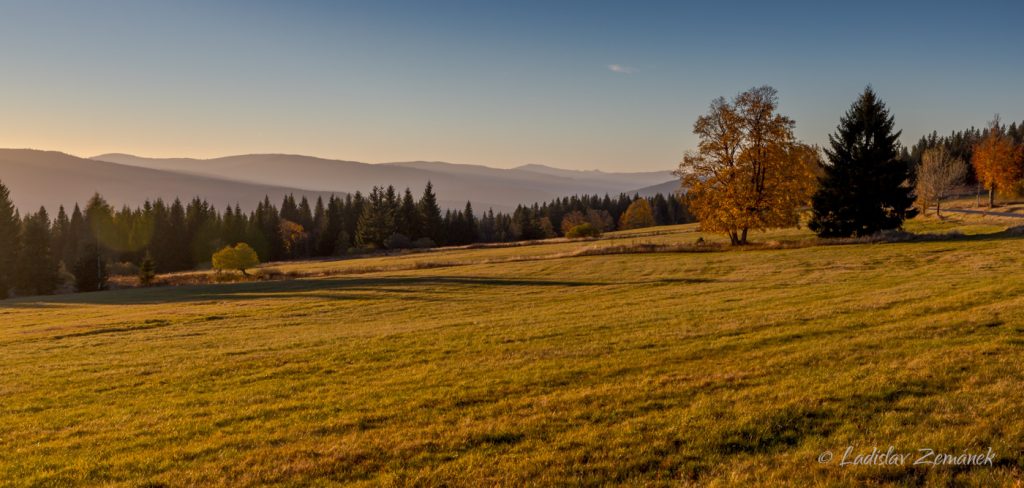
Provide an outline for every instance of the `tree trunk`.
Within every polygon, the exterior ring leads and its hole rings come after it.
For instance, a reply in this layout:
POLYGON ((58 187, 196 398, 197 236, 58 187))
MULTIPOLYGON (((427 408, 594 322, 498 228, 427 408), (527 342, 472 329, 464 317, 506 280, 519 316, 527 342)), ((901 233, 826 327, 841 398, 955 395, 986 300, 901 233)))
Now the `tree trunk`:
POLYGON ((990 209, 994 207, 994 184, 989 190, 989 201, 988 205, 990 209))
POLYGON ((747 240, 748 228, 743 228, 740 240, 740 245, 744 245, 747 244, 747 240))
POLYGON ((941 201, 939 198, 936 202, 936 215, 940 220, 941 218, 941 201))
POLYGON ((731 245, 735 246, 739 244, 739 240, 736 232, 734 231, 729 231, 730 241, 731 241, 731 245))

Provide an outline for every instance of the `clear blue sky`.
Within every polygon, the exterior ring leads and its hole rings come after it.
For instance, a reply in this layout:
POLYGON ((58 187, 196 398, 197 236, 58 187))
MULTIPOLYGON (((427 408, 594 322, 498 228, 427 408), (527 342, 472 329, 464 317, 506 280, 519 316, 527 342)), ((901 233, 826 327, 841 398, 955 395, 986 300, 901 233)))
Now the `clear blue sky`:
POLYGON ((288 152, 362 161, 439 160, 509 167, 530 162, 580 169, 631 170, 671 169, 694 142, 690 126, 713 98, 765 83, 780 91, 782 112, 796 118, 799 138, 822 144, 854 97, 870 82, 892 109, 908 143, 925 133, 982 125, 997 112, 1006 120, 1024 120, 1024 2, 799 2, 496 2, 476 1, 342 2, 292 1, 0 0, 0 146, 54 149, 85 156, 114 151, 153 156, 211 156, 256 152, 288 152))

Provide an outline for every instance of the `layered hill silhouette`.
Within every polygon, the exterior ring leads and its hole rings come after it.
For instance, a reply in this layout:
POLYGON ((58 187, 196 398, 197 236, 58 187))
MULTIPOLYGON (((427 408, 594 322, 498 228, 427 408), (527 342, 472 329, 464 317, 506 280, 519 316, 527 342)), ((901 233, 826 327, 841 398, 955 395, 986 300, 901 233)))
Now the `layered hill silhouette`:
POLYGON ((370 190, 375 185, 393 185, 401 191, 408 186, 418 198, 427 181, 432 181, 442 207, 461 208, 470 200, 476 210, 510 211, 520 204, 529 204, 575 194, 609 194, 630 193, 674 179, 669 172, 617 173, 566 170, 539 165, 526 165, 511 169, 498 169, 485 166, 425 161, 373 164, 296 155, 270 154, 241 155, 212 159, 166 158, 146 158, 123 154, 107 154, 86 159, 58 152, 23 149, 0 149, 0 179, 11 191, 15 203, 24 213, 45 206, 52 214, 60 204, 70 209, 75 203, 83 204, 97 191, 115 206, 138 206, 147 200, 201 197, 219 208, 237 204, 249 211, 266 196, 277 204, 285 194, 315 198, 370 190))
POLYGON ((500 169, 477 165, 421 161, 375 164, 284 154, 252 154, 209 159, 169 158, 146 158, 124 154, 103 154, 92 159, 158 170, 225 179, 255 184, 269 184, 325 192, 367 192, 375 185, 393 185, 400 190, 408 187, 418 196, 427 182, 432 181, 442 206, 460 209, 468 200, 479 210, 509 211, 519 204, 527 204, 575 194, 617 194, 674 180, 670 172, 617 173, 566 170, 539 165, 526 165, 511 169, 500 169))
POLYGON ((637 194, 643 197, 651 197, 659 193, 668 196, 666 195, 681 193, 682 191, 681 185, 679 179, 675 179, 659 184, 648 186, 627 192, 629 194, 637 194))
POLYGON ((94 193, 98 192, 109 202, 117 207, 124 205, 137 206, 160 197, 168 201, 179 198, 185 201, 198 197, 205 199, 220 209, 238 203, 244 210, 250 210, 267 195, 278 205, 283 196, 290 193, 309 197, 328 196, 331 192, 318 192, 281 186, 249 183, 199 175, 171 172, 80 158, 59 152, 17 149, 0 149, 0 180, 9 188, 13 202, 23 213, 36 210, 43 205, 53 216, 59 205, 64 205, 69 211, 76 202, 83 206, 94 193))

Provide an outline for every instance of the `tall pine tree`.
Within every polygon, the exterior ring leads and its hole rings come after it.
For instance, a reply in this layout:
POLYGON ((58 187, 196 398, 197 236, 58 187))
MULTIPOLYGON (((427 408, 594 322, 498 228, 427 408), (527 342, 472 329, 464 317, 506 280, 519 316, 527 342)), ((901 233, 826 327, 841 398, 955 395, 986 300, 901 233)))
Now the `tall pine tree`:
POLYGON ((20 251, 15 268, 15 288, 19 295, 35 295, 52 294, 59 285, 58 262, 52 253, 50 235, 50 221, 45 208, 40 208, 39 212, 26 217, 22 226, 20 251))
POLYGON ((413 196, 409 188, 406 188, 402 198, 399 210, 397 214, 395 223, 397 232, 411 239, 415 239, 419 237, 420 225, 420 216, 413 196))
POLYGON ((72 271, 75 277, 76 289, 81 292, 105 290, 107 287, 107 281, 108 277, 106 265, 106 261, 97 242, 93 240, 88 240, 85 244, 75 265, 72 271))
POLYGON ((385 242, 394 231, 394 215, 392 203, 394 192, 387 192, 382 188, 374 187, 365 204, 357 225, 356 242, 360 247, 375 248, 383 248, 385 242))
POLYGON ((16 215, 16 211, 7 188, 0 181, 0 300, 7 297, 13 284, 15 263, 18 255, 18 240, 20 224, 16 215))
POLYGON ((914 216, 912 188, 907 183, 910 173, 908 161, 898 159, 900 131, 894 131, 894 118, 872 89, 868 87, 842 118, 835 134, 830 135, 830 148, 825 150, 831 164, 825 166, 820 188, 812 199, 813 215, 808 227, 822 237, 866 236, 884 230, 901 228, 903 220, 914 216))
POLYGON ((428 181, 418 205, 420 213, 419 219, 420 227, 419 236, 430 238, 437 245, 443 244, 444 225, 436 196, 433 191, 432 183, 428 181))

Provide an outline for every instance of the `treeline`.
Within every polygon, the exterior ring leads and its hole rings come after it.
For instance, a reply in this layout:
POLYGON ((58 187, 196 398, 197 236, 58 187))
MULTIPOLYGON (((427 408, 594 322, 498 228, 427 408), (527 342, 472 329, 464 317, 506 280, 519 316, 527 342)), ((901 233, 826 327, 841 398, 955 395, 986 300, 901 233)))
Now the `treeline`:
POLYGON ((905 220, 934 205, 937 215, 943 200, 952 197, 964 183, 971 182, 988 191, 988 205, 993 208, 997 195, 1011 195, 1024 189, 1024 125, 1002 125, 997 115, 985 130, 969 129, 940 138, 936 133, 923 138, 909 150, 901 146, 893 114, 869 85, 839 119, 839 125, 824 149, 808 145, 795 138, 795 121, 778 112, 778 93, 773 87, 763 86, 744 91, 730 100, 721 97, 713 100, 706 115, 699 116, 692 130, 699 140, 697 149, 686 153, 677 171, 687 189, 687 203, 701 223, 702 230, 728 234, 733 245, 747 244, 749 231, 799 226, 808 204, 811 211, 806 226, 820 237, 859 237, 901 229, 905 220))
MULTIPOLYGON (((975 147, 982 141, 988 137, 993 128, 992 124, 984 129, 972 128, 953 132, 946 136, 940 136, 935 130, 930 134, 923 136, 909 149, 903 148, 902 158, 910 162, 913 172, 912 177, 916 177, 917 171, 920 167, 925 152, 931 149, 940 149, 953 158, 968 162, 972 161, 975 147)), ((1009 126, 999 123, 997 118, 994 129, 1011 140, 1013 144, 1020 146, 1024 144, 1024 121, 1019 124, 1012 122, 1009 126)), ((967 166, 966 183, 976 184, 978 180, 973 165, 967 166)))
POLYGON ((21 217, 14 207, 7 188, 0 183, 0 299, 13 292, 21 295, 50 294, 71 281, 79 292, 105 289, 110 266, 139 268, 161 273, 190 270, 210 261, 212 254, 222 247, 244 242, 255 250, 261 262, 328 257, 385 249, 425 248, 437 246, 540 239, 561 236, 584 224, 595 231, 575 235, 594 235, 603 231, 688 222, 692 220, 681 199, 675 196, 575 196, 519 207, 509 214, 489 210, 478 217, 469 202, 463 209, 442 212, 430 182, 418 199, 407 189, 401 194, 391 186, 374 188, 369 194, 355 193, 342 197, 318 198, 314 203, 288 194, 278 206, 266 198, 247 214, 237 205, 219 211, 202 199, 167 202, 158 199, 133 209, 126 206, 117 211, 97 193, 82 209, 77 203, 69 214, 62 205, 53 219, 44 208, 21 217))

